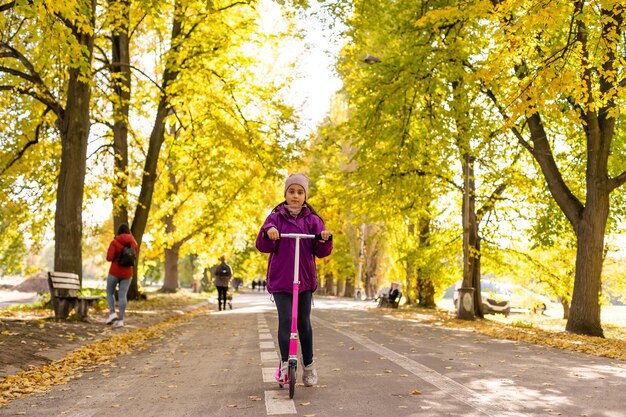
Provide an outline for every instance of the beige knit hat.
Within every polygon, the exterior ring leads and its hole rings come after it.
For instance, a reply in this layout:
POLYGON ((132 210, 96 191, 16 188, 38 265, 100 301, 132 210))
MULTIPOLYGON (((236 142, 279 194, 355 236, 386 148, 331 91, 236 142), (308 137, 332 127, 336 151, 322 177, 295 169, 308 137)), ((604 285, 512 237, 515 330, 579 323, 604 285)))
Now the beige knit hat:
POLYGON ((305 200, 308 196, 309 178, 305 174, 299 173, 295 174, 291 174, 287 179, 285 183, 284 191, 284 195, 286 196, 286 192, 290 185, 296 184, 302 186, 305 192, 305 200))

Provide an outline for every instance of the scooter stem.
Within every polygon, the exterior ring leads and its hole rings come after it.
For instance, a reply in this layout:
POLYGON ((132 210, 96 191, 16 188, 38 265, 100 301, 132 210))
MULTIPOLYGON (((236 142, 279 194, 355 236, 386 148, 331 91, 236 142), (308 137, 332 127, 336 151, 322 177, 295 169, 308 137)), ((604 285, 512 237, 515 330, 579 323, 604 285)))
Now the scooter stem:
POLYGON ((297 328, 298 306, 299 282, 299 264, 300 242, 300 237, 295 237, 295 249, 294 272, 293 284, 292 307, 292 316, 290 340, 289 353, 289 360, 297 359, 297 328))

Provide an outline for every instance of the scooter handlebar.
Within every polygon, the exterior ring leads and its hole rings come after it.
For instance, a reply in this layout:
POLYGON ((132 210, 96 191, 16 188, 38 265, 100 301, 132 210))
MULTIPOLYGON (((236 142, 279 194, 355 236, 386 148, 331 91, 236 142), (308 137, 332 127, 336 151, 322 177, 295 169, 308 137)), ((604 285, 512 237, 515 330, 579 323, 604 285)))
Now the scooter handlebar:
MULTIPOLYGON (((322 234, 307 234, 289 233, 285 233, 283 234, 279 234, 279 238, 284 238, 282 237, 289 238, 311 239, 314 239, 322 241, 324 240, 321 235, 322 234)), ((264 232, 263 237, 265 238, 269 238, 267 232, 264 232)), ((331 234, 328 240, 329 241, 331 241, 333 237, 331 234)))

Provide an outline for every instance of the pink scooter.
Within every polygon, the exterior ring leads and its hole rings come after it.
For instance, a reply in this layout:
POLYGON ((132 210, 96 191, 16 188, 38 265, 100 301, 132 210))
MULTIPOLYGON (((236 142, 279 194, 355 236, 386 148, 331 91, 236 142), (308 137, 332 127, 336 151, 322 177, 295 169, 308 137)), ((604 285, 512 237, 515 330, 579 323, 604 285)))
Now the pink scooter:
MULTIPOLYGON (((293 398, 295 390, 297 365, 297 327, 298 309, 299 279, 299 265, 300 243, 300 239, 312 239, 323 240, 320 234, 313 235, 307 234, 286 233, 280 234, 280 238, 293 238, 296 240, 295 249, 295 257, 293 282, 292 315, 288 363, 288 372, 283 383, 278 384, 282 388, 284 384, 289 384, 289 399, 293 398)), ((279 379, 280 375, 280 365, 277 370, 276 378, 279 379)))

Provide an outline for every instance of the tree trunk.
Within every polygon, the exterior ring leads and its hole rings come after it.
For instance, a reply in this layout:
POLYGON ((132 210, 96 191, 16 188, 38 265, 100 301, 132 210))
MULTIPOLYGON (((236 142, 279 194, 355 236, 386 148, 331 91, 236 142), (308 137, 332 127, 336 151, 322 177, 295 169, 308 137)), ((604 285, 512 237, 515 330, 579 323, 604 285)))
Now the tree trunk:
POLYGON ((164 283, 161 291, 170 293, 178 291, 179 285, 179 276, 178 265, 180 250, 180 244, 175 244, 170 248, 166 248, 164 252, 165 262, 165 272, 164 283))
MULTIPOLYGON (((157 168, 161 147, 164 141, 165 127, 166 120, 172 109, 167 96, 163 94, 160 98, 156 113, 143 172, 141 189, 132 223, 131 231, 140 248, 147 223, 152 201, 155 183, 157 176, 157 168)), ((170 84, 178 77, 179 71, 175 68, 176 62, 174 57, 180 47, 180 40, 182 24, 181 20, 184 15, 181 10, 183 6, 180 1, 176 0, 172 29, 170 57, 166 63, 161 90, 166 91, 170 84)), ((135 268, 134 276, 129 289, 128 298, 132 300, 139 298, 137 268, 135 268)))
MULTIPOLYGON (((152 201, 152 197, 157 175, 157 167, 161 146, 164 140, 165 124, 165 120, 169 111, 164 99, 159 106, 150 138, 148 151, 143 172, 143 176, 141 189, 132 224, 131 231, 137 242, 140 248, 147 223, 152 201)), ((137 299, 139 293, 137 283, 137 268, 135 268, 134 276, 129 289, 128 296, 129 299, 137 299)))
POLYGON ((412 263, 408 258, 405 267, 405 278, 404 289, 403 294, 405 298, 405 303, 410 306, 414 302, 411 289, 414 288, 416 293, 418 291, 417 284, 413 285, 414 280, 412 272, 413 268, 412 263))
POLYGON ((609 211, 609 193, 596 185, 594 192, 588 192, 586 208, 576 230, 577 241, 576 268, 573 295, 566 330, 575 333, 603 337, 603 331, 601 325, 601 309, 599 301, 601 290, 601 277, 603 261, 605 229, 609 211))
POLYGON ((563 319, 567 320, 569 317, 570 309, 570 305, 568 301, 564 298, 561 298, 561 304, 563 308, 563 319))
POLYGON ((480 317, 484 317, 482 306, 481 290, 480 285, 480 245, 478 231, 478 226, 475 203, 474 156, 468 153, 464 153, 462 162, 464 183, 464 192, 462 208, 463 236, 463 287, 470 287, 474 288, 474 315, 480 317))
MULTIPOLYGON (((62 151, 57 193, 55 220, 55 244, 54 267, 55 271, 76 273, 80 276, 82 286, 82 209, 86 168, 86 158, 88 139, 90 127, 90 101, 91 95, 90 84, 81 80, 90 79, 92 75, 82 73, 80 69, 70 68, 67 90, 67 100, 63 118, 57 119, 62 145, 62 151)), ((78 32, 76 36, 86 55, 86 59, 90 69, 94 42, 92 34, 78 32)), ((94 23, 95 0, 91 4, 91 22, 94 23)))
POLYGON ((419 300, 419 305, 423 307, 430 308, 436 307, 435 298, 435 292, 434 285, 430 277, 424 276, 423 272, 419 269, 417 275, 417 281, 419 300))
MULTIPOLYGON (((175 292, 179 287, 179 274, 178 265, 180 249, 184 242, 175 242, 175 233, 177 228, 174 222, 175 213, 167 213, 162 219, 165 226, 165 233, 166 241, 171 242, 171 247, 166 247, 164 252, 165 264, 165 271, 164 284, 162 288, 162 292, 175 292)), ((171 169, 169 169, 168 177, 170 186, 168 189, 167 197, 169 201, 174 198, 178 191, 178 187, 176 179, 171 169)), ((168 169, 172 165, 168 163, 168 169)))
POLYGON ((324 284, 325 294, 328 295, 336 295, 334 292, 334 277, 332 273, 328 273, 324 275, 325 280, 324 284))
MULTIPOLYGON (((435 287, 432 278, 429 274, 425 274, 421 269, 418 269, 417 274, 417 283, 419 290, 419 305, 423 307, 432 308, 436 307, 435 298, 435 287)), ((427 249, 430 245, 430 217, 424 216, 420 216, 420 226, 419 243, 420 251, 427 249)))
POLYGON ((340 295, 341 293, 343 297, 353 297, 355 289, 353 280, 349 279, 347 279, 344 283, 342 290, 342 291, 338 292, 340 295))
POLYGON ((363 282, 364 287, 363 288, 366 292, 366 297, 368 292, 371 286, 372 278, 371 273, 372 275, 372 271, 366 271, 365 275, 364 284, 363 282))
MULTIPOLYGON (((365 252, 365 238, 366 238, 365 234, 366 230, 363 222, 360 227, 359 249, 358 256, 358 266, 357 275, 356 282, 357 280, 356 286, 360 287, 364 286, 366 291, 368 286, 364 285, 363 278, 364 250, 365 252)), ((366 292, 366 296, 368 299, 372 296, 366 292)))
POLYGON ((113 99, 113 113, 114 123, 113 127, 114 171, 115 178, 112 191, 114 226, 115 232, 122 223, 129 224, 128 215, 129 208, 128 203, 128 125, 131 91, 131 77, 129 39, 129 20, 130 0, 109 0, 109 9, 116 9, 116 27, 113 31, 112 38, 112 57, 111 74, 113 82, 112 88, 115 95, 113 99))

